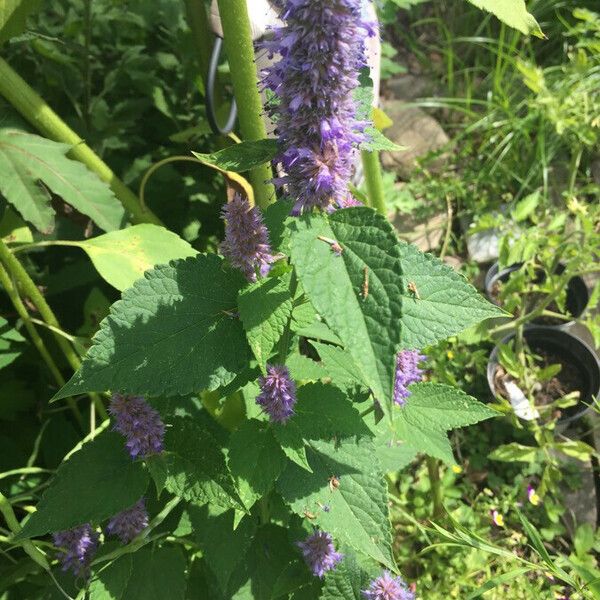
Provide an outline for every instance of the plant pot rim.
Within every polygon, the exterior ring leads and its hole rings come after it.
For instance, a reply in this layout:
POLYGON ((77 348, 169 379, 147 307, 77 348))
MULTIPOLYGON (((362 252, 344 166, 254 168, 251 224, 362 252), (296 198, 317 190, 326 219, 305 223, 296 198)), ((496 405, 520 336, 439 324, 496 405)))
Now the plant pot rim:
MULTIPOLYGON (((577 336, 563 329, 551 326, 541 325, 532 325, 524 329, 524 337, 533 334, 540 334, 543 338, 545 333, 549 339, 559 337, 568 338, 571 344, 575 344, 579 346, 583 352, 587 353, 592 359, 590 363, 595 370, 597 383, 594 389, 590 391, 589 398, 580 398, 577 404, 581 404, 585 401, 590 400, 594 397, 600 397, 600 359, 593 348, 583 340, 577 336)), ((515 337, 515 331, 506 336, 495 345, 489 357, 487 365, 486 373, 489 390, 495 399, 497 392, 494 383, 495 368, 499 363, 498 359, 499 345, 505 344, 515 337)), ((561 426, 569 424, 578 420, 592 411, 591 406, 585 405, 584 409, 571 415, 559 418, 558 422, 561 426)), ((564 348, 570 353, 570 350, 565 344, 564 348)))
MULTIPOLYGON (((582 317, 588 308, 590 295, 586 284, 582 277, 578 275, 574 275, 568 280, 567 289, 573 284, 580 289, 572 289, 572 293, 577 296, 583 296, 583 306, 577 312, 572 319, 556 325, 533 323, 530 327, 547 327, 554 330, 568 330, 582 317)), ((494 304, 500 306, 491 293, 493 285, 507 275, 520 269, 524 262, 519 262, 500 269, 498 260, 489 267, 486 273, 484 280, 485 293, 487 298, 494 304)), ((561 262, 559 265, 564 267, 561 262)))

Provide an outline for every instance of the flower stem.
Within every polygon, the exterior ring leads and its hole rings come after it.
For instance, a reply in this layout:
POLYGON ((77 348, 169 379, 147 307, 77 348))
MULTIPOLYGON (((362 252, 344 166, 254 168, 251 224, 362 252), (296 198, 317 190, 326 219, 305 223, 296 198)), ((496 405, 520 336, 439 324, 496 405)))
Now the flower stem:
POLYGON ((104 181, 108 183, 116 196, 128 212, 135 223, 147 223, 162 224, 159 218, 147 208, 141 206, 137 197, 88 146, 10 66, 6 61, 0 58, 0 96, 4 96, 12 106, 44 135, 53 140, 71 145, 70 156, 84 164, 104 181))
POLYGON ((387 217, 387 211, 385 203, 381 166, 379 159, 379 153, 375 151, 373 153, 362 149, 361 155, 369 204, 379 213, 387 217))
POLYGON ((444 512, 443 499, 443 491, 441 485, 439 467, 437 459, 427 456, 426 461, 431 488, 432 493, 433 515, 432 514, 433 519, 438 519, 443 516, 444 512))
MULTIPOLYGON (((43 340, 37 331, 26 308, 19 295, 17 289, 8 273, 0 262, 0 283, 5 290, 17 313, 23 322, 34 345, 42 357, 58 386, 61 387, 65 384, 65 380, 45 345, 43 340)), ((72 411, 77 422, 83 428, 84 424, 82 416, 75 402, 72 398, 68 398, 67 402, 72 411)))
MULTIPOLYGON (((217 0, 224 34, 224 42, 229 64, 239 116, 240 128, 243 139, 250 141, 260 140, 266 138, 266 129, 263 117, 263 107, 258 88, 258 79, 254 57, 254 49, 246 0, 217 0)), ((257 203, 263 210, 275 200, 275 190, 270 181, 273 175, 270 165, 266 164, 251 170, 250 179, 255 191, 257 203)))
MULTIPOLYGON (((13 255, 2 239, 0 239, 0 261, 8 272, 16 282, 23 292, 33 303, 36 307, 44 321, 53 328, 60 330, 60 325, 54 313, 37 287, 17 258, 13 255)), ((66 359, 74 370, 78 370, 81 364, 79 356, 70 343, 64 337, 53 330, 54 337, 59 347, 63 353, 66 359)), ((93 401, 100 416, 104 419, 108 418, 108 414, 100 398, 97 394, 90 394, 90 397, 93 401)))

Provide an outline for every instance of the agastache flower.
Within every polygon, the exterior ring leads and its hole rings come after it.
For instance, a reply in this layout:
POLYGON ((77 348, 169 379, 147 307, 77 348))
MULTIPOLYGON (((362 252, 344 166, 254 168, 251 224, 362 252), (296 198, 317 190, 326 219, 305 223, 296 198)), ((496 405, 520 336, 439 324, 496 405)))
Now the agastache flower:
POLYGON ((94 531, 89 523, 71 529, 53 533, 53 543, 58 549, 57 558, 62 565, 62 571, 70 570, 77 577, 82 576, 87 577, 91 560, 98 546, 98 534, 94 531))
POLYGON ((322 578, 326 572, 334 568, 339 561, 343 558, 343 555, 335 551, 332 535, 321 530, 317 530, 303 542, 297 542, 298 546, 302 551, 305 561, 315 576, 322 578))
POLYGON ((267 375, 259 377, 260 394, 256 397, 256 403, 261 406, 269 416, 272 422, 281 423, 285 423, 294 413, 293 409, 296 402, 296 389, 294 381, 291 378, 287 367, 280 365, 266 365, 267 375))
POLYGON ((275 260, 271 252, 267 229, 264 223, 259 209, 255 206, 251 206, 249 200, 237 193, 223 208, 222 217, 225 222, 225 238, 220 247, 222 254, 228 259, 232 266, 242 271, 249 282, 257 282, 257 272, 262 276, 266 276, 275 260))
POLYGON ((108 410, 115 421, 113 429, 126 437, 126 446, 132 458, 143 458, 162 452, 165 427, 158 412, 153 408, 141 396, 128 396, 114 393, 108 410))
POLYGON ((388 571, 384 571, 382 575, 371 582, 368 590, 362 591, 363 596, 369 600, 414 600, 415 594, 408 588, 406 583, 399 576, 393 577, 388 571))
POLYGON ((401 350, 396 357, 396 368, 393 397, 395 403, 402 406, 406 403, 406 399, 410 396, 409 385, 420 381, 422 377, 423 372, 418 366, 421 361, 425 360, 426 357, 415 350, 401 350))
POLYGON ((288 194, 295 202, 292 213, 297 215, 314 207, 330 210, 355 204, 348 190, 354 158, 354 147, 365 138, 363 134, 366 123, 357 120, 357 105, 352 93, 358 86, 359 71, 366 63, 364 38, 375 33, 374 25, 365 21, 362 14, 362 0, 279 0, 285 26, 274 29, 273 39, 263 43, 270 56, 279 55, 279 60, 266 71, 262 86, 271 90, 280 100, 267 109, 276 122, 280 146, 279 161, 285 174, 274 181, 276 185, 285 186, 288 194))
POLYGON ((106 528, 107 533, 119 537, 123 544, 127 544, 141 533, 148 525, 149 519, 144 500, 143 498, 131 507, 119 513, 110 520, 106 528))

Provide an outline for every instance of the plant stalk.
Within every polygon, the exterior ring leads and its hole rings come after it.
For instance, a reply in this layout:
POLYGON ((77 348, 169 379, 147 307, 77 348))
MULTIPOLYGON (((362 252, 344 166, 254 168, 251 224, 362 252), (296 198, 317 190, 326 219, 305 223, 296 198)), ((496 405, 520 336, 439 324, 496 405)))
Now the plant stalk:
MULTIPOLYGON (((18 260, 11 252, 2 239, 0 239, 0 261, 4 266, 20 287, 25 295, 31 300, 36 307, 44 321, 53 328, 61 329, 59 322, 54 313, 37 287, 25 269, 18 260)), ((79 356, 71 344, 61 335, 53 331, 54 338, 65 357, 71 366, 75 371, 79 369, 81 361, 79 356)), ((100 397, 96 394, 90 394, 90 397, 94 402, 100 416, 104 419, 108 418, 108 415, 100 397)))
POLYGON ((439 468, 437 459, 427 456, 426 461, 431 488, 433 509, 432 517, 434 520, 439 519, 444 515, 443 496, 440 478, 439 468))
POLYGON ((73 146, 68 155, 80 161, 100 177, 104 181, 108 183, 118 199, 130 214, 134 223, 153 223, 158 225, 162 224, 160 220, 150 209, 141 206, 137 197, 92 150, 51 108, 10 66, 6 61, 0 58, 0 94, 26 119, 44 135, 48 138, 73 146))
POLYGON ((361 156, 366 186, 370 205, 378 212, 387 218, 387 210, 384 195, 382 173, 379 159, 379 155, 378 151, 370 152, 362 149, 361 156))
POLYGON ((203 0, 184 0, 188 24, 191 30, 194 44, 203 82, 206 82, 211 53, 212 51, 210 41, 212 37, 212 33, 209 26, 207 11, 203 0))
MULTIPOLYGON (((224 42, 229 64, 238 110, 241 134, 244 140, 254 141, 266 138, 266 129, 263 117, 263 107, 259 92, 251 30, 246 0, 218 0, 219 9, 224 36, 224 42)), ((263 210, 275 200, 275 190, 270 181, 273 175, 270 165, 266 164, 251 170, 250 179, 254 189, 257 203, 263 210)))

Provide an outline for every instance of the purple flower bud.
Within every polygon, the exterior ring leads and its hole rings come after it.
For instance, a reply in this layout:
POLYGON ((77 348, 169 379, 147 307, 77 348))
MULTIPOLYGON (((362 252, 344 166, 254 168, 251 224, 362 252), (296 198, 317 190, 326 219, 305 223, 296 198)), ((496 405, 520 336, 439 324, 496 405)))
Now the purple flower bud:
POLYGON ((393 398, 395 403, 402 406, 406 403, 406 399, 410 396, 409 385, 420 381, 422 377, 423 372, 418 366, 419 362, 423 361, 426 357, 415 350, 401 350, 396 357, 396 368, 393 398))
POLYGON ((141 533, 148 525, 149 519, 144 500, 143 498, 131 507, 119 513, 110 520, 106 528, 107 533, 119 537, 123 544, 127 544, 141 533))
POLYGON ((261 406, 269 416, 272 422, 285 423, 294 413, 293 408, 296 402, 296 389, 294 381, 291 379, 287 367, 280 365, 266 365, 267 375, 259 377, 260 394, 256 398, 256 403, 261 406))
POLYGON ((343 555, 335 551, 333 543, 333 539, 331 535, 321 530, 317 530, 303 542, 296 542, 302 551, 305 561, 315 576, 322 578, 326 572, 334 568, 339 561, 343 558, 343 555))
POLYGON ((352 94, 358 86, 359 70, 366 64, 364 38, 375 34, 374 26, 363 21, 361 0, 282 0, 278 2, 286 25, 275 29, 273 38, 262 45, 270 55, 279 54, 279 61, 266 71, 262 84, 280 98, 267 109, 276 122, 281 151, 278 158, 285 175, 275 180, 276 185, 287 187, 287 193, 295 202, 292 213, 299 214, 314 207, 326 209, 348 206, 348 185, 352 172, 356 144, 362 141, 365 124, 356 119, 356 103, 352 94))
POLYGON ((141 396, 128 396, 114 393, 108 410, 115 421, 113 429, 126 437, 126 445, 132 458, 143 458, 162 452, 165 427, 158 412, 153 408, 141 396))
POLYGON ((57 559, 61 562, 63 571, 71 570, 74 575, 78 577, 80 576, 87 577, 91 560, 97 548, 99 535, 94 531, 89 523, 67 530, 59 532, 53 534, 53 543, 58 548, 57 559))
POLYGON ((369 600, 414 600, 415 594, 409 590, 406 584, 401 577, 393 577, 388 571, 384 571, 382 575, 371 582, 368 590, 362 591, 363 596, 369 600))
POLYGON ((257 282, 257 270, 262 277, 267 275, 274 260, 269 242, 267 229, 263 222, 260 210, 255 206, 251 206, 248 200, 237 193, 223 208, 222 217, 225 221, 225 238, 220 247, 221 252, 230 262, 232 266, 241 270, 250 282, 257 282))

